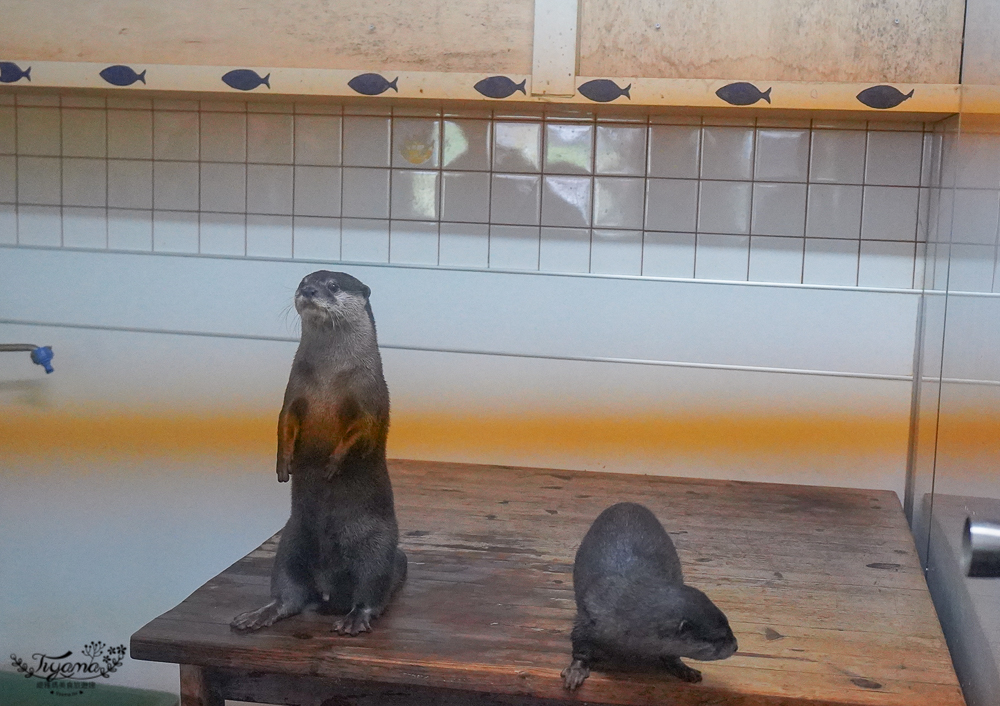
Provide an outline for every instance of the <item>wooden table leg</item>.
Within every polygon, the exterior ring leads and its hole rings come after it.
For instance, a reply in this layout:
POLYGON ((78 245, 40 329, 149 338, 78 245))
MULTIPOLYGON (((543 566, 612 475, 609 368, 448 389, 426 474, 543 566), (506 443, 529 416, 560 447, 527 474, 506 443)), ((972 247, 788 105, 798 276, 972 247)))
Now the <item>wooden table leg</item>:
POLYGON ((181 664, 180 669, 180 706, 225 706, 225 700, 213 686, 210 682, 206 669, 197 666, 181 664))

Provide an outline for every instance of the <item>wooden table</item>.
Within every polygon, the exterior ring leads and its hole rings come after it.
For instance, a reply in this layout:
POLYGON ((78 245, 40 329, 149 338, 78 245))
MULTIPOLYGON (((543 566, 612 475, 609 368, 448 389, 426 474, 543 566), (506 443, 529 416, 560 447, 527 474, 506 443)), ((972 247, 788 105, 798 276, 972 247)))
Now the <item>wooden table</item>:
POLYGON ((132 657, 181 664, 182 706, 218 706, 223 698, 315 706, 422 704, 517 704, 572 701, 614 704, 743 705, 800 704, 959 705, 964 703, 899 503, 892 492, 393 460, 390 464, 403 546, 409 557, 409 578, 372 633, 352 638, 331 633, 329 616, 305 613, 250 635, 231 632, 228 622, 238 613, 267 602, 275 536, 131 637, 132 657), (622 499, 643 502, 657 514, 677 545, 687 582, 705 591, 728 615, 741 649, 724 662, 690 663, 703 671, 705 681, 693 685, 656 673, 618 674, 595 672, 576 693, 564 691, 559 673, 569 662, 573 616, 572 560, 584 532, 603 508, 622 499))

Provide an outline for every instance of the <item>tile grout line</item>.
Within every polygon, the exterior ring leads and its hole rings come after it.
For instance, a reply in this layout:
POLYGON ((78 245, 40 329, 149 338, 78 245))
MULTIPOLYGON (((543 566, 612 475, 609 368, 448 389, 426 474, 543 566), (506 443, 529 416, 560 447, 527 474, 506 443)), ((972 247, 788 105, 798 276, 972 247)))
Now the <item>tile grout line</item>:
POLYGON ((249 147, 250 137, 249 114, 248 103, 244 103, 244 111, 239 113, 243 115, 244 127, 244 139, 243 143, 244 159, 244 207, 242 216, 243 234, 243 251, 242 256, 246 257, 248 252, 247 235, 247 231, 248 215, 250 210, 249 193, 249 147))
POLYGON ((692 271, 691 275, 692 279, 697 279, 696 275, 697 271, 698 247, 700 238, 702 195, 704 178, 703 177, 703 168, 705 145, 705 127, 704 117, 700 117, 699 134, 699 144, 697 160, 697 184, 696 211, 692 271))
POLYGON ((813 126, 814 121, 810 120, 808 131, 808 137, 805 187, 806 187, 802 233, 802 241, 801 256, 799 264, 799 278, 798 283, 804 284, 805 267, 806 247, 808 235, 808 231, 809 205, 811 193, 811 175, 813 164, 813 142, 815 134, 813 126))
POLYGON ((754 198, 755 189, 757 181, 756 166, 758 151, 758 141, 759 137, 758 122, 757 118, 754 118, 751 163, 750 196, 750 207, 748 216, 747 233, 747 259, 745 273, 745 280, 749 282, 750 254, 750 247, 752 242, 753 232, 754 198))
POLYGON ((390 116, 388 119, 388 143, 387 147, 388 159, 388 171, 387 224, 387 249, 386 260, 387 264, 392 264, 392 204, 393 178, 392 160, 394 152, 393 147, 393 142, 395 135, 395 120, 390 111, 390 116))
POLYGON ((858 286, 860 271, 860 245, 864 230, 864 210, 866 197, 868 189, 868 180, 867 169, 871 138, 871 131, 869 127, 869 123, 866 122, 865 139, 865 145, 862 174, 861 201, 859 220, 857 259, 855 267, 855 275, 854 280, 855 286, 858 286))
POLYGON ((917 180, 917 210, 915 227, 914 232, 914 242, 912 264, 910 278, 910 285, 912 289, 915 285, 917 265, 917 244, 920 239, 921 217, 921 213, 923 197, 924 167, 927 139, 926 123, 922 123, 924 129, 921 133, 920 156, 917 180))
POLYGON ((197 253, 203 254, 202 243, 202 204, 203 200, 202 191, 202 156, 201 143, 203 131, 202 124, 202 114, 199 103, 197 114, 198 118, 197 155, 198 175, 198 215, 197 222, 198 226, 197 245, 197 253))
POLYGON ((487 234, 487 250, 486 269, 490 269, 491 265, 493 227, 492 212, 492 199, 496 150, 496 111, 491 109, 489 124, 489 141, 490 151, 488 163, 488 172, 489 176, 488 183, 487 234))
POLYGON ((647 114, 645 126, 645 143, 643 173, 643 197, 642 212, 641 216, 642 220, 642 228, 640 232, 640 249, 639 276, 642 276, 644 272, 645 256, 645 238, 647 227, 648 195, 650 183, 649 167, 651 150, 651 144, 652 118, 651 114, 647 114))
POLYGON ((545 158, 547 142, 547 133, 546 124, 543 119, 538 121, 539 137, 538 143, 539 147, 538 208, 537 213, 538 221, 537 229, 536 264, 535 270, 541 272, 541 246, 542 210, 544 206, 545 178, 545 158))
MULTIPOLYGON (((157 175, 156 140, 156 114, 151 105, 150 114, 150 140, 149 145, 152 176, 151 195, 150 226, 151 231, 150 236, 150 247, 151 251, 156 252, 155 240, 156 224, 156 195, 157 175)), ((110 247, 110 221, 109 223, 109 249, 110 247)))
POLYGON ((594 233, 596 221, 597 209, 597 178, 596 159, 597 145, 598 123, 595 116, 593 123, 593 133, 591 139, 591 150, 589 166, 590 168, 591 202, 589 225, 587 231, 589 239, 588 252, 588 273, 593 273, 593 261, 594 233))
POLYGON ((59 202, 60 248, 65 247, 64 219, 65 221, 65 190, 64 186, 65 176, 65 155, 63 131, 63 100, 61 95, 59 98, 59 105, 57 109, 59 118, 59 166, 60 178, 59 183, 60 195, 59 202))
POLYGON ((109 132, 109 115, 106 97, 104 100, 104 142, 106 181, 105 208, 105 248, 109 248, 110 210, 110 164, 111 164, 109 147, 110 143, 109 132))
POLYGON ((438 121, 438 142, 436 146, 438 160, 436 176, 437 181, 436 200, 436 214, 437 248, 435 264, 440 268, 441 260, 441 225, 443 212, 444 182, 443 178, 444 164, 445 119, 442 111, 437 119, 438 121))
POLYGON ((15 201, 15 244, 20 246, 20 206, 21 202, 20 195, 20 183, 19 176, 20 154, 19 109, 19 103, 16 93, 14 108, 14 141, 15 187, 14 199, 15 201))

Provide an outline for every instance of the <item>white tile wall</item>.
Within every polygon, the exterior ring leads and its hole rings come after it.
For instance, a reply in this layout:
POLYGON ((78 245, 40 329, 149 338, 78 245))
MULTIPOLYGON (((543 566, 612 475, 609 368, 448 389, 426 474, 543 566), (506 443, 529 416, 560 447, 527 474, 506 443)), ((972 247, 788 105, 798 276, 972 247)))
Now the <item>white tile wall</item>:
MULTIPOLYGON (((940 164, 941 138, 919 124, 896 125, 832 122, 701 119, 688 116, 608 116, 461 111, 344 109, 334 104, 270 104, 44 96, 20 96, 0 106, 0 241, 34 246, 147 250, 265 258, 296 258, 469 267, 879 287, 912 287, 919 230, 931 222, 929 184, 940 164)), ((987 239, 982 223, 1000 221, 1000 151, 980 148, 974 139, 963 144, 956 241, 996 248, 996 227, 987 239)))
POLYGON ((336 260, 349 251, 344 245, 348 224, 345 219, 296 215, 293 219, 292 242, 292 257, 304 259, 323 259, 336 260))
POLYGON ((15 205, 11 204, 0 204, 0 243, 7 245, 12 245, 17 243, 17 209, 15 205))
POLYGON ((654 277, 665 277, 694 278, 695 267, 696 235, 692 232, 660 232, 650 231, 645 233, 643 248, 643 275, 654 277))
POLYGON ((595 229, 592 236, 591 271, 598 274, 638 275, 642 274, 642 231, 636 230, 611 230, 595 229))
POLYGON ((385 219, 367 219, 345 218, 342 222, 342 254, 344 259, 361 262, 389 262, 390 244, 389 221, 385 219))
POLYGON ((697 237, 697 246, 695 264, 695 276, 700 279, 747 281, 748 277, 750 237, 746 236, 699 233, 697 237))
POLYGON ((541 271, 587 273, 591 268, 591 234, 589 230, 584 228, 556 228, 542 227, 540 234, 540 242, 539 265, 541 271))
MULTIPOLYGON (((292 258, 292 218, 287 216, 247 215, 247 232, 246 247, 248 256, 266 258, 292 258)), ((339 242, 337 253, 339 257, 339 242)))
POLYGON ((246 216, 238 213, 231 214, 225 213, 208 213, 204 212, 200 214, 199 244, 201 253, 219 255, 241 256, 245 255, 245 248, 246 216))
POLYGON ((548 122, 545 127, 544 171, 553 174, 592 174, 594 165, 594 145, 595 125, 591 123, 572 123, 548 122))
POLYGON ((294 162, 294 116, 287 114, 248 114, 247 119, 247 161, 253 163, 289 165, 294 162))
POLYGON ((107 247, 107 210, 102 208, 76 208, 68 207, 63 209, 62 219, 63 235, 63 246, 73 248, 103 249, 107 247))
POLYGON ((439 227, 436 222, 425 222, 392 220, 390 224, 389 255, 390 262, 401 264, 436 265, 438 260, 439 227))
POLYGON ((18 242, 30 245, 57 247, 62 245, 62 232, 61 213, 59 207, 45 206, 25 206, 18 207, 18 242))
POLYGON ((16 203, 17 199, 17 158, 11 154, 4 156, 0 156, 0 203, 16 203))
POLYGON ((153 250, 157 252, 186 253, 199 253, 199 220, 197 212, 155 211, 153 217, 153 250))
POLYGON ((444 266, 486 268, 489 263, 489 226, 485 223, 453 223, 443 222, 440 226, 439 264, 444 266))
MULTIPOLYGON (((108 230, 108 249, 130 251, 151 251, 153 247, 153 212, 145 210, 123 209, 116 211, 113 215, 109 213, 108 230)), ((190 214, 192 218, 196 218, 196 214, 190 214)))
POLYGON ((798 283, 802 281, 804 238, 753 236, 750 242, 749 267, 749 280, 773 282, 798 283))

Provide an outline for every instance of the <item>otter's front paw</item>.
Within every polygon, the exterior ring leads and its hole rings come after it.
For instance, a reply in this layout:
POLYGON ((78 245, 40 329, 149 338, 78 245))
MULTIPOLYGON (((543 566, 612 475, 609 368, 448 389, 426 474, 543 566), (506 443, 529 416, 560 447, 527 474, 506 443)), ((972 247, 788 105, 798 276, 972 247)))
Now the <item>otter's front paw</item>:
POLYGON ((277 602, 272 602, 256 610, 245 612, 235 617, 231 622, 231 628, 242 631, 251 631, 272 625, 275 622, 282 617, 280 607, 277 602))
POLYGON ((702 676, 701 672, 686 665, 677 658, 664 658, 662 661, 666 670, 683 681, 691 683, 697 683, 702 681, 702 676))
POLYGON ((336 618, 333 626, 333 630, 342 635, 348 634, 355 636, 362 632, 371 632, 371 611, 366 608, 361 608, 355 607, 352 611, 345 616, 336 618))
POLYGON ((572 661, 570 665, 561 672, 564 682, 565 689, 574 690, 580 686, 588 677, 590 673, 589 669, 582 661, 577 659, 572 661))

